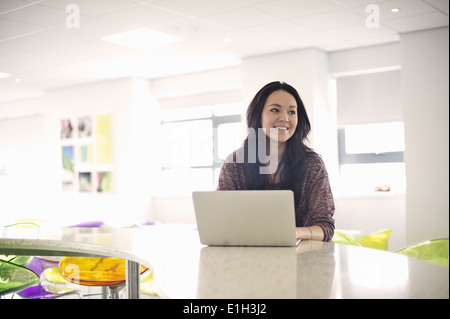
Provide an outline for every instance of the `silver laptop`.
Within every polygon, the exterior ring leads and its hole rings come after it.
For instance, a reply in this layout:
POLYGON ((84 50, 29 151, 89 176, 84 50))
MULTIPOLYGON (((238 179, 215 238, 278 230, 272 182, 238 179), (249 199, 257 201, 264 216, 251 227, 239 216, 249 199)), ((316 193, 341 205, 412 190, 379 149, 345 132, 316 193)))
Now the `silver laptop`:
POLYGON ((193 201, 200 240, 203 245, 230 246, 296 246, 299 242, 296 237, 295 226, 294 195, 292 191, 286 190, 276 191, 217 191, 193 192, 193 201))

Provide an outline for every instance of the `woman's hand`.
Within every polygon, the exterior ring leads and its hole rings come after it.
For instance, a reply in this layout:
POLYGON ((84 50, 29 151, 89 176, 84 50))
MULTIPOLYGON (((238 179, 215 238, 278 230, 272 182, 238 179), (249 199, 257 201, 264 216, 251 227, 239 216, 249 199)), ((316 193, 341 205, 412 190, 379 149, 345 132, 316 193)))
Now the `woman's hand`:
POLYGON ((296 235, 298 239, 307 240, 314 240, 323 241, 324 237, 324 233, 321 227, 319 226, 311 226, 309 227, 296 227, 296 235))

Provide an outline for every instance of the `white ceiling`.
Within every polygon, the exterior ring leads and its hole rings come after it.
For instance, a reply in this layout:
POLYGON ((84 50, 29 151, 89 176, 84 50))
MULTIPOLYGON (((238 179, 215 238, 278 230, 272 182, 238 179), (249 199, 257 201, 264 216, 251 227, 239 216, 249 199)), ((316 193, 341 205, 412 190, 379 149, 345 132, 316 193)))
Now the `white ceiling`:
POLYGON ((399 33, 448 26, 449 0, 147 0, 0 0, 0 72, 9 73, 9 77, 0 79, 0 102, 41 93, 49 89, 118 77, 135 76, 154 78, 236 65, 245 57, 311 47, 315 47, 328 52, 358 47, 399 41, 399 33), (131 49, 102 41, 102 36, 131 30, 144 27, 181 36, 183 42, 154 49, 143 50, 131 49), (375 3, 380 10, 380 28, 370 28, 366 27, 366 6, 375 3), (80 10, 80 28, 68 28, 65 21, 74 11, 65 12, 69 4, 76 4, 80 10), (390 8, 399 8, 401 12, 391 13, 390 8), (224 43, 225 38, 231 39, 231 43, 224 43))

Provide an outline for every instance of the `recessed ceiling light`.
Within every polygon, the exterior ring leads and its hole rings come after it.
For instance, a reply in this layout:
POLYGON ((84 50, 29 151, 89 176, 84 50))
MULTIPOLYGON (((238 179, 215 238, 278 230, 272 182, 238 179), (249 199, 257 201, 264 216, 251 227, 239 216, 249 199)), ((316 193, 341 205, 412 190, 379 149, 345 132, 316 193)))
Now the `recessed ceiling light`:
POLYGON ((401 10, 398 8, 392 8, 389 10, 393 13, 397 13, 401 10))
POLYGON ((233 41, 229 38, 224 38, 223 41, 224 43, 228 44, 232 42, 233 41))
POLYGON ((147 49, 161 46, 182 41, 180 37, 173 35, 145 28, 140 28, 138 29, 129 31, 110 35, 102 37, 102 40, 109 42, 115 43, 121 45, 141 49, 147 49))
POLYGON ((0 79, 3 78, 9 77, 11 75, 7 73, 0 72, 0 79))

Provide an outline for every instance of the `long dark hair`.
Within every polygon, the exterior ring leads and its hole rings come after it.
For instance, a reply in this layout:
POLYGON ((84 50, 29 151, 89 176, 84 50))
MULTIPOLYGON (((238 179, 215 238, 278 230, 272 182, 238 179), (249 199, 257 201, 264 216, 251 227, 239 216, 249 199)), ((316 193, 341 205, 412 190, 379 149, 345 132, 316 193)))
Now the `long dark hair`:
MULTIPOLYGON (((300 194, 300 187, 304 174, 304 161, 308 153, 312 151, 305 143, 307 136, 311 129, 310 122, 303 103, 296 89, 287 83, 275 81, 267 84, 259 90, 250 103, 247 110, 247 127, 256 131, 262 127, 261 116, 266 101, 270 94, 278 90, 282 90, 290 94, 295 98, 297 105, 297 113, 298 121, 296 129, 292 137, 286 143, 286 148, 281 161, 279 164, 278 169, 282 168, 280 175, 280 189, 289 189, 293 190, 295 194, 300 194)), ((255 164, 248 161, 244 161, 244 168, 246 179, 246 185, 247 189, 270 189, 275 186, 270 180, 268 174, 260 174, 260 167, 266 164, 261 163, 257 156, 255 164)), ((244 140, 244 151, 248 157, 249 145, 249 136, 244 140)), ((297 205, 300 199, 296 195, 295 201, 297 205)), ((258 134, 256 134, 256 139, 258 138, 258 134)), ((256 143, 256 146, 260 143, 256 143)))

